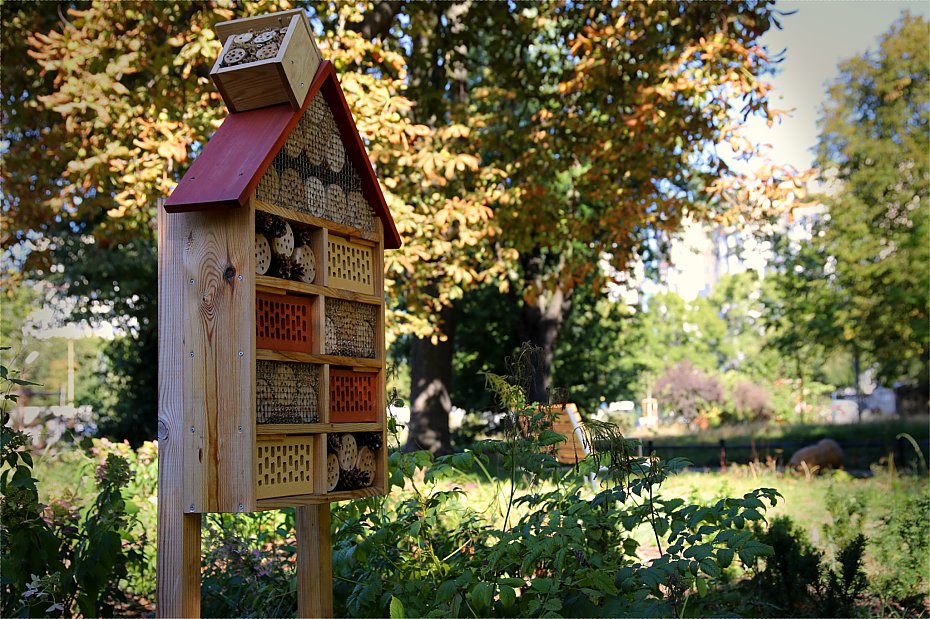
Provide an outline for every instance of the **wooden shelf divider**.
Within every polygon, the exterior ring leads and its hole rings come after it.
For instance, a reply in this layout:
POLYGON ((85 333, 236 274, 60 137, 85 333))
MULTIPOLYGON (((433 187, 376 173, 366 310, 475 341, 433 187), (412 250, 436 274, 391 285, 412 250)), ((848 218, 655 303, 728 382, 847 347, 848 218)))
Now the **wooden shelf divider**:
POLYGON ((301 282, 260 275, 256 275, 255 280, 256 289, 261 292, 266 292, 282 294, 289 292, 322 296, 372 305, 380 305, 384 302, 383 298, 371 295, 314 284, 309 284, 301 282))
POLYGON ((260 435, 284 435, 330 433, 381 432, 384 426, 379 422, 354 422, 350 423, 320 423, 298 424, 257 424, 256 433, 260 435))
POLYGON ((349 240, 364 241, 376 245, 379 239, 377 232, 369 232, 320 218, 288 208, 270 204, 256 199, 255 204, 256 209, 297 222, 321 228, 326 228, 335 233, 347 236, 349 240))

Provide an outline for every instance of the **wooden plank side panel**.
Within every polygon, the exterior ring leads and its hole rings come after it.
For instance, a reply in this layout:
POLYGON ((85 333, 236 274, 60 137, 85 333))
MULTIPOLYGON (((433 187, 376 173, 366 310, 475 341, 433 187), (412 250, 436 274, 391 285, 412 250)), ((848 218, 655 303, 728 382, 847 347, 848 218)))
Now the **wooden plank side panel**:
POLYGON ((181 281, 183 238, 179 230, 181 222, 167 217, 159 204, 158 215, 158 271, 159 275, 158 306, 159 335, 158 340, 158 437, 159 441, 157 549, 156 574, 157 583, 156 608, 159 617, 187 617, 200 616, 200 514, 185 514, 183 491, 184 464, 183 339, 181 312, 184 289, 181 281))
MULTIPOLYGON (((375 249, 375 290, 381 301, 381 306, 378 313, 378 327, 376 331, 376 347, 378 359, 386 359, 386 351, 385 333, 386 325, 385 307, 386 297, 384 279, 384 227, 380 220, 376 220, 376 231, 378 235, 378 243, 375 249)), ((387 431, 387 401, 386 368, 379 373, 377 392, 376 410, 378 411, 378 421, 382 426, 382 441, 383 447, 380 451, 374 482, 374 486, 384 495, 388 494, 387 475, 388 466, 387 431)))
POLYGON ((185 418, 190 448, 185 450, 185 501, 194 507, 187 511, 249 511, 254 504, 254 416, 253 407, 255 320, 254 281, 254 215, 250 208, 218 213, 191 213, 177 218, 184 222, 183 281, 186 285, 184 330, 185 418))

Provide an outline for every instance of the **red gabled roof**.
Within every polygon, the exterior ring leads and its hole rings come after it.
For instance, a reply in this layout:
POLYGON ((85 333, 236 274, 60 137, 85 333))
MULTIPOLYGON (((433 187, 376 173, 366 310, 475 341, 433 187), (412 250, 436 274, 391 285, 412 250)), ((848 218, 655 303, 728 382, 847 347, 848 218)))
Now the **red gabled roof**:
POLYGON ((295 127, 317 93, 321 92, 332 112, 348 157, 354 164, 359 174, 363 194, 383 224, 385 248, 394 250, 402 245, 400 238, 331 62, 325 60, 318 69, 300 111, 294 111, 288 103, 229 115, 207 143, 166 202, 165 209, 168 213, 226 209, 244 206, 264 173, 295 127))

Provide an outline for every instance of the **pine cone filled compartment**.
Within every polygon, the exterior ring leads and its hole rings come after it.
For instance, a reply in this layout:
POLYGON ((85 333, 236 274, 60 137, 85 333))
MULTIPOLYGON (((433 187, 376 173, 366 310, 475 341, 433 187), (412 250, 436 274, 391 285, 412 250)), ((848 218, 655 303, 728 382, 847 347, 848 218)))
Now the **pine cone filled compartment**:
POLYGON ((321 268, 319 262, 322 245, 322 229, 290 220, 264 211, 256 211, 256 274, 310 284, 315 283, 321 268))
POLYGON ((379 432, 367 432, 363 433, 331 433, 327 435, 327 491, 352 491, 369 487, 374 484, 381 461, 381 450, 383 446, 383 434, 379 432))

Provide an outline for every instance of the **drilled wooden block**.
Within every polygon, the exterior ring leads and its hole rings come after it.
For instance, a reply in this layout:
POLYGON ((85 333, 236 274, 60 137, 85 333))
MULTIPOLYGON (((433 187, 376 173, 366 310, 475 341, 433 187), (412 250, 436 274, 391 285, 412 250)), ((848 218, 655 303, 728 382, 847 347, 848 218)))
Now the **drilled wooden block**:
POLYGON ((359 244, 331 235, 328 241, 328 269, 329 285, 366 294, 374 294, 374 270, 372 247, 365 245, 359 244))
POLYGON ((256 498, 260 499, 313 493, 314 487, 312 460, 312 436, 287 436, 259 440, 256 445, 255 477, 256 481, 256 498))

